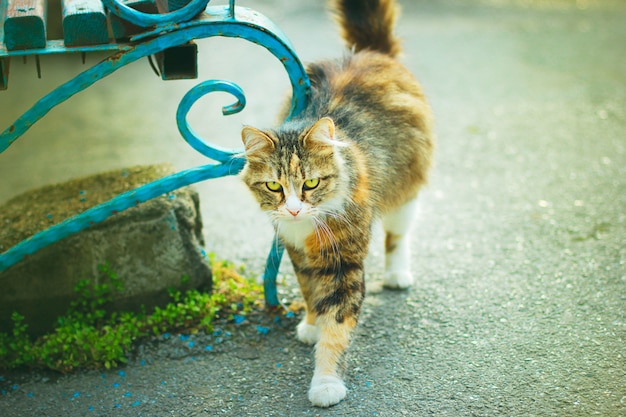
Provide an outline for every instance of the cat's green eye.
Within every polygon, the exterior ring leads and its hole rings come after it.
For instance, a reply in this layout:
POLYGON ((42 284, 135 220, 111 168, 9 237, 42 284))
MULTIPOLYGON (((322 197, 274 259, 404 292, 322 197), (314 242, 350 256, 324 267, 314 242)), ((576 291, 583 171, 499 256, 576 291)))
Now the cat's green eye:
POLYGON ((315 188, 318 186, 320 181, 319 178, 311 178, 313 179, 308 179, 304 182, 303 189, 306 190, 310 190, 315 188))
POLYGON ((269 190, 275 192, 281 191, 282 190, 282 186, 277 182, 271 181, 267 182, 266 181, 266 185, 269 190))

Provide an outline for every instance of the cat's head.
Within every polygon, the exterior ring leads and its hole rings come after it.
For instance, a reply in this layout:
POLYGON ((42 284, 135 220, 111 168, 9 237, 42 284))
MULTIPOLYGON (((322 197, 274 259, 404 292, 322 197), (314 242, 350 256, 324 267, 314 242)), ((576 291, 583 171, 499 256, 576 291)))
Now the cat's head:
POLYGON ((276 130, 262 131, 252 127, 244 127, 242 134, 247 162, 242 174, 243 179, 250 189, 264 211, 268 213, 274 222, 290 222, 306 220, 312 221, 336 211, 344 205, 347 192, 347 180, 343 172, 345 163, 341 155, 340 148, 347 146, 345 142, 337 140, 335 136, 335 125, 330 118, 324 117, 311 126, 303 127, 297 124, 287 124, 276 130))

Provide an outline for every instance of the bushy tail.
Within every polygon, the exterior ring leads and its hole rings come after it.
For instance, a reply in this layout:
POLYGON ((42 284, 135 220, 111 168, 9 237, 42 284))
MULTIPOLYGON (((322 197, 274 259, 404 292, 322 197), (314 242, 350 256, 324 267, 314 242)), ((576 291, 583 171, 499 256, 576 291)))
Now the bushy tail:
POLYGON ((340 26, 342 37, 349 48, 354 47, 356 51, 365 50, 374 50, 395 57, 401 52, 400 40, 394 36, 393 31, 398 8, 395 0, 330 0, 330 6, 340 26))

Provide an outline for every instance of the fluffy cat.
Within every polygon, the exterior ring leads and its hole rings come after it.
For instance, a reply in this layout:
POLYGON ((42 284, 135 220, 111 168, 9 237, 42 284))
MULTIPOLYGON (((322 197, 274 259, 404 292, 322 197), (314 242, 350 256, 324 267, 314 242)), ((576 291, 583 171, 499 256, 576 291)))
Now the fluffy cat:
POLYGON ((243 128, 242 135, 247 161, 241 176, 272 222, 291 259, 306 305, 306 315, 297 328, 297 337, 302 342, 315 345, 315 366, 308 397, 315 406, 328 407, 341 401, 346 395, 346 388, 342 378, 344 357, 356 325, 365 292, 364 269, 373 221, 380 217, 386 232, 385 247, 386 255, 384 285, 391 288, 408 288, 413 282, 410 268, 409 233, 415 210, 418 191, 426 182, 433 151, 431 112, 418 82, 396 58, 400 51, 399 40, 392 34, 398 7, 393 0, 336 0, 330 2, 349 52, 341 59, 311 63, 307 68, 312 87, 307 106, 301 113, 272 129, 243 128))

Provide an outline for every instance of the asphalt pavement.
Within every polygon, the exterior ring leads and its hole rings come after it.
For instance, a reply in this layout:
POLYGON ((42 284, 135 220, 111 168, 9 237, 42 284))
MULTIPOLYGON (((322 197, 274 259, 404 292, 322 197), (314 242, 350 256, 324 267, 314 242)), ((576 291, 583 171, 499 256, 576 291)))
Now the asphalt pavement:
MULTIPOLYGON (((441 0, 405 0, 397 31, 404 40, 404 61, 422 82, 436 116, 437 154, 431 184, 422 192, 420 214, 413 236, 413 258, 417 285, 406 293, 382 290, 382 244, 379 228, 367 265, 367 295, 360 324, 348 357, 347 400, 329 409, 312 408, 306 395, 313 368, 312 349, 293 339, 298 317, 255 315, 240 324, 219 326, 213 334, 172 335, 138 346, 128 366, 113 371, 83 371, 63 376, 41 372, 0 372, 0 416, 14 416, 602 416, 626 416, 626 14, 626 2, 606 0, 441 0)), ((207 162, 179 138, 173 118, 181 96, 199 80, 165 82, 153 75, 146 61, 125 67, 52 111, 0 157, 0 202, 32 187, 118 167, 168 161, 182 169, 207 162)), ((241 41, 214 39, 199 41, 200 79, 225 78, 241 84, 248 99, 248 108, 236 116, 222 117, 218 109, 233 100, 227 96, 207 99, 189 118, 200 133, 224 146, 238 147, 241 125, 270 126, 289 83, 279 62, 261 48, 241 41)), ((230 177, 199 184, 208 250, 260 273, 272 238, 271 228, 237 177, 230 177)), ((239 2, 269 16, 288 35, 303 61, 342 55, 343 46, 320 1, 273 0, 261 2, 239 2)), ((42 57, 42 80, 37 79, 33 60, 12 63, 8 90, 0 93, 0 118, 3 130, 39 97, 81 69, 80 56, 42 57)), ((287 303, 299 300, 294 275, 286 260, 281 267, 279 294, 287 303)), ((88 55, 87 66, 102 58, 88 55)))

